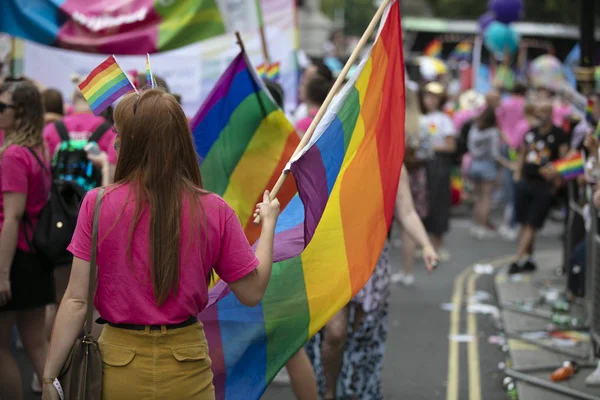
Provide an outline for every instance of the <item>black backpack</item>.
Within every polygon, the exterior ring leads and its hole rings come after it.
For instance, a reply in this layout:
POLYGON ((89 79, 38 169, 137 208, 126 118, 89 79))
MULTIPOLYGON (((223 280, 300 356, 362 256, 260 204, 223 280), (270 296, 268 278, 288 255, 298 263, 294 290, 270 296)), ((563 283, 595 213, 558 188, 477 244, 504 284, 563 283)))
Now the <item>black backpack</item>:
POLYGON ((74 182, 83 188, 86 192, 101 185, 102 176, 100 170, 94 167, 89 159, 85 150, 85 146, 89 143, 94 142, 98 142, 101 138, 112 126, 109 122, 105 122, 98 127, 93 133, 88 140, 75 140, 71 139, 63 121, 59 120, 53 123, 61 139, 61 143, 53 158, 52 165, 54 178, 64 181, 70 181, 74 182))
MULTIPOLYGON (((36 251, 46 257, 52 265, 58 265, 70 263, 73 256, 66 250, 72 238, 77 221, 79 209, 86 192, 83 188, 73 181, 64 181, 53 177, 48 200, 41 212, 37 227, 31 234, 27 234, 27 229, 32 230, 32 221, 28 215, 24 214, 25 228, 25 235, 28 245, 32 251, 36 251)), ((51 173, 44 164, 37 154, 32 148, 28 148, 42 168, 42 171, 50 175, 51 173)))

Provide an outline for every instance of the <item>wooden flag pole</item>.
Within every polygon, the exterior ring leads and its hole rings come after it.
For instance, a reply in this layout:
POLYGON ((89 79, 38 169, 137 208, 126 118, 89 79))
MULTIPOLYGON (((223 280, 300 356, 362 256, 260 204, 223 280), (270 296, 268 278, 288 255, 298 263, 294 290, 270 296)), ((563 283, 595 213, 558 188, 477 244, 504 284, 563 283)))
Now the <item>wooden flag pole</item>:
MULTIPOLYGON (((294 152, 292 158, 300 152, 309 142, 317 126, 321 120, 334 97, 342 86, 349 71, 356 61, 360 52, 370 38, 382 16, 386 8, 391 1, 399 1, 397 0, 383 0, 362 36, 336 80, 334 84, 303 137, 294 152)), ((274 200, 277 196, 290 172, 284 170, 270 192, 270 199, 274 200)), ((260 224, 260 215, 254 219, 254 224, 260 224)))

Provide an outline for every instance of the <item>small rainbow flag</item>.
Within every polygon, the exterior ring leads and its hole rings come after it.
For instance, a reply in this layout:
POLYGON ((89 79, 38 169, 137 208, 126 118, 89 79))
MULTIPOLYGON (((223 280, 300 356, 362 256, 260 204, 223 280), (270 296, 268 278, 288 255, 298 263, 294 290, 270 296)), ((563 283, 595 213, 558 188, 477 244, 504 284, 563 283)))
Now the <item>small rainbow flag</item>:
POLYGON ((157 84, 155 79, 152 73, 150 63, 150 57, 148 53, 146 56, 146 85, 149 87, 154 88, 152 89, 157 88, 157 84))
POLYGON ((434 39, 427 45, 423 52, 424 55, 439 58, 441 58, 442 54, 443 45, 441 41, 438 39, 434 39))
MULTIPOLYGON (((396 195, 404 154, 405 84, 401 21, 398 1, 392 1, 384 14, 379 34, 370 52, 357 69, 356 73, 334 98, 309 143, 287 166, 296 180, 298 193, 281 213, 276 228, 273 269, 266 293, 260 304, 253 308, 243 307, 222 280, 209 293, 209 306, 198 316, 204 325, 212 363, 216 400, 257 400, 285 363, 348 302, 368 281, 381 254, 394 213, 396 195)), ((238 139, 240 123, 238 119, 231 129, 235 134, 226 144, 233 147, 238 139)), ((258 165, 252 171, 266 169, 263 160, 258 158, 244 168, 258 165)), ((227 147, 220 147, 220 155, 232 151, 227 147)), ((238 86, 227 95, 237 97, 238 86)), ((215 113, 204 119, 210 121, 220 115, 215 113)), ((200 129, 195 135, 204 135, 200 129)))
POLYGON ((450 58, 458 60, 470 61, 472 56, 472 48, 473 46, 471 42, 466 40, 459 42, 450 54, 450 58))
MULTIPOLYGON (((244 53, 240 53, 232 62, 217 83, 190 123, 198 155, 200 156, 204 188, 222 196, 238 215, 251 244, 260 236, 261 228, 253 224, 253 212, 256 204, 262 201, 264 190, 272 188, 299 143, 299 137, 281 109, 276 104, 244 53)), ((284 187, 278 196, 282 209, 296 193, 294 179, 285 182, 284 187)))
POLYGON ((103 111, 121 96, 131 91, 137 91, 128 77, 120 67, 116 61, 115 57, 111 55, 93 70, 85 80, 78 85, 84 97, 87 101, 92 111, 95 115, 99 115, 103 111))
POLYGON ((582 155, 578 153, 566 158, 557 160, 552 163, 557 172, 559 172, 565 180, 570 180, 584 174, 584 163, 582 155))
POLYGON ((278 80, 280 75, 280 64, 281 63, 277 62, 272 64, 268 67, 266 74, 266 78, 270 80, 278 80))
POLYGON ((256 69, 258 76, 262 79, 265 75, 267 72, 267 64, 264 63, 257 66, 256 69))

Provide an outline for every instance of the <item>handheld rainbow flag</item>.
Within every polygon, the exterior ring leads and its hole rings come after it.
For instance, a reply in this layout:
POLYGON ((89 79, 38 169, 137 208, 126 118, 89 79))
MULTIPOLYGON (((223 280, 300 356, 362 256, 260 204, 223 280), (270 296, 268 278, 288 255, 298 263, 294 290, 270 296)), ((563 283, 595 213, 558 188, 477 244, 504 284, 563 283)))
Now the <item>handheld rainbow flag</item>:
POLYGON ((582 155, 578 153, 573 156, 555 161, 552 163, 557 172, 559 172, 563 178, 563 179, 568 180, 574 179, 579 176, 584 174, 584 163, 582 155))
POLYGON ((441 41, 438 39, 434 39, 427 45, 423 52, 424 55, 439 58, 441 58, 442 54, 443 45, 441 41))
POLYGON ((274 81, 279 79, 280 75, 280 64, 281 63, 277 62, 270 65, 269 66, 266 73, 266 78, 274 81))
POLYGON ((458 60, 470 61, 472 56, 472 50, 473 44, 469 41, 463 40, 457 44, 450 54, 450 58, 458 60))
POLYGON ((157 84, 155 79, 152 73, 151 68, 150 61, 150 57, 148 53, 146 56, 146 85, 149 87, 154 88, 152 89, 157 88, 157 84))
POLYGON ((126 74, 120 67, 116 61, 115 57, 111 55, 91 72, 85 80, 78 85, 79 88, 94 114, 98 115, 120 97, 128 92, 137 90, 126 74))
MULTIPOLYGON (((232 62, 217 83, 190 123, 197 151, 201 159, 201 171, 206 189, 221 195, 236 212, 251 244, 260 236, 260 227, 253 224, 253 213, 255 205, 261 201, 265 189, 271 188, 278 179, 285 164, 290 158, 299 143, 299 137, 281 109, 276 104, 244 53, 240 53, 232 62)), ((291 180, 286 184, 278 197, 283 208, 296 193, 295 182, 291 180)))
POLYGON ((404 154, 404 69, 399 4, 396 0, 387 7, 379 34, 372 49, 355 74, 334 99, 307 146, 287 164, 296 180, 299 193, 282 212, 276 228, 275 258, 284 261, 274 264, 267 292, 261 303, 252 309, 240 304, 224 282, 219 282, 210 292, 209 306, 200 315, 208 339, 217 400, 239 399, 241 394, 248 400, 258 399, 287 360, 362 288, 372 274, 386 239, 393 215, 398 182, 404 154))
POLYGON ((262 78, 264 77, 267 72, 267 66, 264 62, 263 64, 261 64, 256 67, 256 71, 259 77, 262 78))

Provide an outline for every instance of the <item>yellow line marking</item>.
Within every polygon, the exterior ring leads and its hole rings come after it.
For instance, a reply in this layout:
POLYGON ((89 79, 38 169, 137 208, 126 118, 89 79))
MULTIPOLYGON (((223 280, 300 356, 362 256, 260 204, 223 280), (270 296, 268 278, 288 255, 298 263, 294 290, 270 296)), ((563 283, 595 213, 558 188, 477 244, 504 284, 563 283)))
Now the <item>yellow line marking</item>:
POLYGON ((458 400, 459 386, 459 342, 450 338, 460 333, 460 317, 462 305, 463 291, 464 280, 471 269, 466 267, 455 279, 452 300, 453 308, 450 316, 449 349, 447 384, 447 393, 446 400, 458 400))
MULTIPOLYGON (((479 342, 477 324, 477 317, 475 313, 468 313, 467 322, 467 333, 473 336, 474 340, 468 343, 467 352, 468 350, 468 363, 469 385, 469 400, 481 400, 481 383, 480 364, 478 344, 479 342)), ((476 286, 476 282, 479 276, 479 274, 472 272, 468 279, 467 286, 467 296, 469 297, 474 294, 476 286)))
MULTIPOLYGON (((475 277, 479 276, 473 272, 473 266, 466 268, 455 278, 452 299, 453 308, 450 315, 449 346, 446 400, 458 400, 459 388, 459 363, 460 359, 459 354, 459 342, 451 339, 454 335, 460 334, 460 317, 463 299, 463 288, 466 277, 472 272, 475 277)), ((511 259, 510 255, 505 257, 489 260, 479 262, 478 264, 490 264, 495 268, 501 267, 511 259)), ((480 377, 478 348, 475 347, 477 353, 469 352, 469 364, 476 364, 476 369, 473 373, 480 377), (471 357, 475 357, 473 363, 471 357)), ((480 385, 480 379, 470 379, 470 392, 471 390, 471 381, 475 380, 478 388, 480 385)), ((473 336, 477 334, 476 321, 475 319, 473 336)), ((479 391, 475 390, 480 396, 469 400, 481 399, 480 388, 479 391)))

